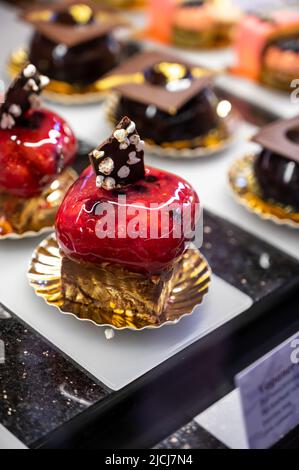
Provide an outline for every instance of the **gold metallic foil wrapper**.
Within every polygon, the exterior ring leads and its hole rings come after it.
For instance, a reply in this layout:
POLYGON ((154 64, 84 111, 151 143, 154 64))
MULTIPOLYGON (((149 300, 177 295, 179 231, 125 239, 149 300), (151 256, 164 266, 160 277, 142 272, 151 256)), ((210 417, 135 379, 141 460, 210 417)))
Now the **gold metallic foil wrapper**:
POLYGON ((287 206, 271 200, 264 200, 261 195, 258 184, 254 174, 253 162, 256 157, 253 155, 248 155, 243 158, 238 160, 233 163, 229 171, 229 182, 234 194, 239 202, 248 210, 256 214, 262 219, 269 220, 279 225, 285 225, 299 229, 299 213, 294 210, 291 206, 287 206))
POLYGON ((142 8, 146 5, 147 1, 148 0, 96 0, 97 2, 113 8, 133 9, 138 9, 142 8))
MULTIPOLYGON (((138 299, 136 303, 137 309, 134 313, 134 305, 128 310, 117 310, 111 303, 111 298, 107 297, 103 288, 103 295, 109 305, 109 309, 103 309, 97 300, 103 286, 97 286, 98 293, 94 295, 95 300, 89 295, 88 280, 85 280, 87 284, 86 289, 81 300, 77 298, 75 303, 68 299, 66 292, 67 284, 63 286, 62 274, 62 259, 55 235, 52 234, 37 247, 33 254, 28 271, 28 279, 36 294, 44 299, 46 303, 59 309, 61 313, 72 315, 82 321, 88 321, 97 326, 103 326, 119 330, 127 329, 140 330, 147 328, 158 328, 164 325, 177 323, 181 318, 194 312, 195 307, 202 303, 204 297, 208 292, 211 280, 211 271, 206 260, 196 248, 187 250, 178 262, 170 291, 167 295, 168 299, 167 306, 158 321, 153 322, 152 318, 143 311, 141 305, 148 301, 140 296, 140 291, 137 292, 138 284, 132 272, 132 279, 125 278, 120 274, 119 279, 115 280, 115 270, 113 282, 116 287, 118 283, 121 289, 128 288, 128 294, 132 299, 136 293, 138 299)), ((111 282, 109 269, 103 282, 111 282)))
MULTIPOLYGON (((43 92, 43 96, 46 100, 65 105, 91 104, 90 103, 100 102, 105 98, 106 94, 96 88, 96 83, 83 87, 74 86, 65 82, 52 80, 43 92)), ((28 63, 28 54, 25 48, 21 47, 10 56, 7 67, 8 72, 11 78, 15 78, 28 63)))
POLYGON ((14 239, 33 237, 52 230, 53 228, 56 213, 68 189, 76 180, 78 176, 74 169, 68 168, 49 186, 43 192, 40 196, 27 199, 14 196, 7 193, 0 192, 0 240, 9 238, 14 239))
MULTIPOLYGON (((180 141, 167 144, 158 145, 151 141, 145 140, 146 150, 153 155, 175 159, 192 159, 202 157, 207 157, 215 155, 223 151, 228 148, 233 144, 238 126, 239 116, 233 109, 228 117, 223 120, 223 125, 207 134, 204 136, 198 138, 198 147, 194 148, 188 148, 189 142, 187 141, 180 141)), ((116 111, 120 97, 115 93, 108 96, 106 103, 106 117, 113 127, 117 124, 116 111)))

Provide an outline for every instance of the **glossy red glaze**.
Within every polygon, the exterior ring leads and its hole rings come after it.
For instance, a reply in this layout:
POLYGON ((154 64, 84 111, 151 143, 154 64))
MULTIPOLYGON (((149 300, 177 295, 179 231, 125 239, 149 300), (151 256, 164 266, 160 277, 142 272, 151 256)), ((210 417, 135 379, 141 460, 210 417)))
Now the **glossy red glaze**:
POLYGON ((175 204, 174 208, 188 208, 189 220, 194 225, 199 202, 197 194, 187 182, 172 174, 153 168, 146 168, 146 175, 145 179, 120 191, 107 191, 96 187, 96 182, 93 170, 89 167, 74 184, 67 194, 58 212, 56 222, 56 234, 61 249, 68 256, 75 259, 93 263, 109 262, 121 265, 132 271, 151 273, 158 273, 172 264, 184 251, 186 238, 183 232, 174 234, 174 228, 181 225, 180 219, 175 218, 170 220, 169 226, 163 224, 163 235, 161 231, 162 209, 175 204), (140 227, 145 227, 143 221, 136 225, 136 216, 147 222, 147 228, 141 235, 140 227), (116 209, 111 214, 108 220, 106 212, 112 208, 116 209), (132 238, 135 226, 137 230, 137 238, 132 238), (111 230, 109 239, 107 233, 108 226, 111 230), (150 230, 156 232, 156 236, 151 236, 150 230), (117 212, 118 207, 122 208, 121 215, 117 212), (174 224, 172 220, 179 220, 179 224, 174 224), (115 220, 115 230, 113 230, 113 220, 115 220))
POLYGON ((26 198, 30 198, 41 193, 44 188, 52 182, 55 178, 63 169, 71 164, 76 154, 77 144, 73 132, 62 118, 52 112, 43 109, 38 111, 31 110, 25 115, 22 123, 10 130, 4 130, 0 129, 0 189, 13 195, 26 198))

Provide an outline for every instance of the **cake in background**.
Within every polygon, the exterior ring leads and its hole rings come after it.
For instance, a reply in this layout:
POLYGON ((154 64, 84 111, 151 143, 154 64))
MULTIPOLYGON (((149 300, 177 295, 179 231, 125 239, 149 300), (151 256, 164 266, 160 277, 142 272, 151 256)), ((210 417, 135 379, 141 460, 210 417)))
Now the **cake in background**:
POLYGON ((154 151, 155 147, 180 151, 217 147, 230 136, 228 121, 231 111, 231 103, 219 101, 213 90, 213 80, 208 76, 209 72, 172 55, 158 52, 145 52, 135 56, 109 74, 107 78, 114 82, 118 97, 113 105, 109 107, 109 117, 114 124, 124 115, 130 115, 136 124, 148 146, 149 150, 154 151), (128 83, 128 77, 132 79, 132 83, 128 83))
POLYGON ((256 134, 253 140, 263 148, 255 160, 254 167, 254 173, 263 196, 266 199, 270 199, 288 206, 292 206, 295 210, 299 212, 299 117, 279 121, 264 127, 256 134))
POLYGON ((198 48, 209 48, 227 46, 232 42, 236 26, 240 20, 242 15, 240 10, 229 0, 151 0, 149 8, 149 34, 161 41, 183 47, 198 48))
POLYGON ((237 62, 233 72, 278 89, 289 91, 291 82, 299 77, 299 13, 294 11, 289 11, 286 10, 270 12, 263 16, 256 14, 249 14, 242 20, 237 30, 235 44, 235 49, 237 58, 237 62))
POLYGON ((63 198, 64 192, 75 179, 73 172, 68 173, 66 169, 72 162, 75 156, 77 147, 76 140, 73 133, 65 121, 58 115, 41 107, 39 96, 43 89, 49 82, 48 78, 39 74, 34 65, 28 64, 7 91, 4 102, 0 108, 0 237, 16 234, 20 235, 29 232, 37 233, 44 228, 50 228, 53 224, 57 209, 63 198))
POLYGON ((34 32, 30 42, 28 56, 30 61, 44 74, 48 76, 51 80, 79 87, 91 85, 95 81, 114 67, 120 62, 122 49, 120 42, 116 39, 113 33, 116 28, 124 25, 124 21, 111 10, 88 1, 72 1, 62 3, 45 4, 22 12, 22 19, 34 26, 34 32))

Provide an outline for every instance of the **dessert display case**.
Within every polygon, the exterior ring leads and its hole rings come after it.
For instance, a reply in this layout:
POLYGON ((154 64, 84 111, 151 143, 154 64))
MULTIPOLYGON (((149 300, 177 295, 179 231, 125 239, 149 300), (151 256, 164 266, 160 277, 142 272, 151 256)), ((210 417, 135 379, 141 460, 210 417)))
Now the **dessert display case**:
MULTIPOLYGON (((242 442, 225 437, 240 434, 240 412, 234 422, 235 428, 226 423, 226 431, 219 431, 232 403, 237 404, 234 376, 298 331, 299 246, 297 229, 265 221, 246 211, 234 198, 229 188, 228 173, 233 162, 258 148, 251 140, 278 119, 298 114, 298 105, 290 103, 288 97, 260 88, 258 100, 251 85, 234 86, 236 78, 221 76, 216 79, 215 94, 239 112, 240 122, 234 143, 219 154, 197 159, 171 159, 165 156, 145 154, 146 164, 161 169, 160 175, 177 174, 180 180, 188 181, 198 194, 203 205, 203 241, 200 252, 212 272, 208 293, 192 315, 184 316, 179 323, 154 329, 115 331, 65 315, 36 296, 26 277, 32 254, 39 247, 39 274, 45 262, 45 236, 20 240, 0 240, 0 448, 25 448, 180 449, 242 447, 242 442)), ((105 106, 100 104, 66 107, 52 103, 48 107, 63 116, 72 127, 80 143, 72 169, 86 177, 98 182, 98 189, 104 193, 102 185, 119 184, 118 178, 131 178, 131 173, 119 171, 132 163, 133 155, 120 167, 107 168, 102 146, 95 147, 111 134, 111 126, 105 117, 105 106), (89 153, 97 175, 87 168, 89 153)), ((29 27, 16 21, 16 9, 0 3, 0 14, 4 34, 11 39, 10 44, 0 51, 1 76, 5 77, 6 61, 13 47, 26 42, 31 32, 29 27)), ((186 53, 186 60, 215 67, 215 56, 209 61, 207 53, 186 53)), ((296 430, 276 445, 283 447, 296 446, 298 435, 296 430)), ((70 282, 69 262, 67 258, 65 265, 66 282, 70 282)), ((134 157, 140 172, 140 149, 134 157)), ((66 218, 61 218, 60 228, 71 222, 66 218)), ((81 238, 74 232, 74 242, 81 238)), ((161 191, 160 200, 164 200, 165 192, 161 191)), ((41 287, 44 280, 35 278, 41 287)))

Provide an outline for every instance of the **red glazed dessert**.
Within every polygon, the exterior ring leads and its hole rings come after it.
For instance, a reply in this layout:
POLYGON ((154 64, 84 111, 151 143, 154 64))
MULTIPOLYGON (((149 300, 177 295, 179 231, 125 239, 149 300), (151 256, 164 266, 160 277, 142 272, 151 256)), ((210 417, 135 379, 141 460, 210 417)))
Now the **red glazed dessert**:
MULTIPOLYGON (((0 164, 1 168, 0 179, 0 235, 6 234, 7 231, 22 233, 28 230, 33 231, 40 230, 44 223, 52 225, 54 220, 53 203, 50 196, 49 187, 73 160, 76 152, 76 140, 71 130, 65 121, 53 112, 40 108, 39 94, 48 82, 47 78, 38 74, 34 65, 28 65, 8 90, 4 103, 0 109, 0 164), (47 212, 46 221, 43 214, 38 214, 39 209, 47 212), (43 198, 46 193, 48 201, 43 198)), ((60 185, 59 180, 55 187, 56 191, 60 185)))
POLYGON ((135 123, 124 117, 112 136, 91 154, 92 168, 88 168, 68 192, 58 212, 56 222, 56 234, 63 258, 62 267, 62 278, 65 298, 70 302, 86 307, 91 303, 109 316, 117 311, 130 312, 134 318, 152 323, 159 323, 177 274, 177 265, 195 228, 198 214, 198 196, 188 183, 175 175, 154 168, 144 167, 143 158, 143 144, 135 129, 135 123))

